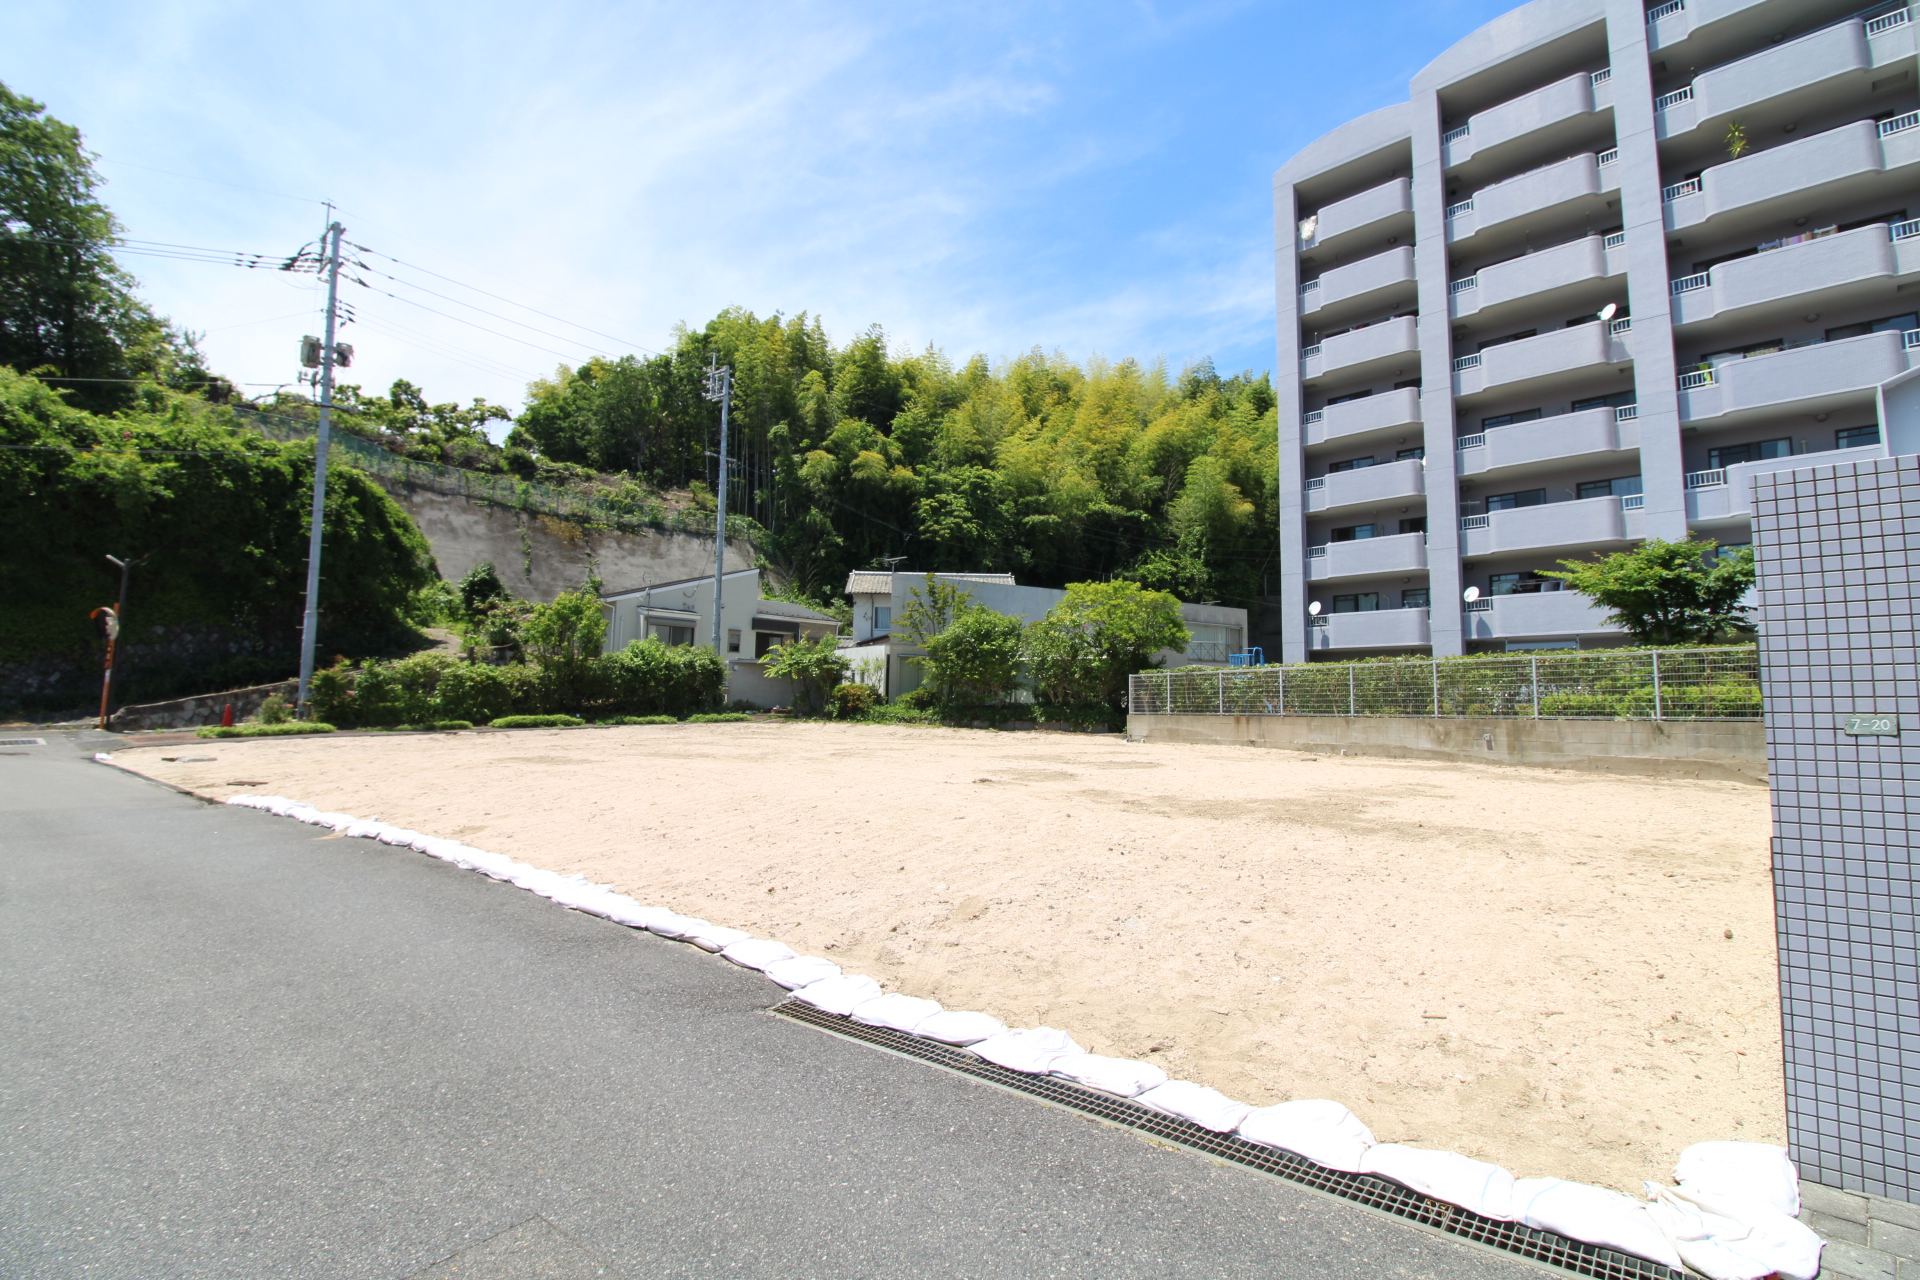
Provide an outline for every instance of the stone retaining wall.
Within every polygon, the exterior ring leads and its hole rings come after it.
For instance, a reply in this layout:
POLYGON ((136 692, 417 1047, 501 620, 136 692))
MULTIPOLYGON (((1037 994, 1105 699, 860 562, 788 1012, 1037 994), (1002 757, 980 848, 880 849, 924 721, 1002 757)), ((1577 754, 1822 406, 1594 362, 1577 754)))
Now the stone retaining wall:
POLYGON ((121 731, 181 728, 220 724, 226 704, 233 705, 236 722, 256 714, 263 703, 274 694, 281 694, 291 705, 297 692, 298 684, 296 679, 168 701, 120 708, 109 719, 110 728, 121 731))

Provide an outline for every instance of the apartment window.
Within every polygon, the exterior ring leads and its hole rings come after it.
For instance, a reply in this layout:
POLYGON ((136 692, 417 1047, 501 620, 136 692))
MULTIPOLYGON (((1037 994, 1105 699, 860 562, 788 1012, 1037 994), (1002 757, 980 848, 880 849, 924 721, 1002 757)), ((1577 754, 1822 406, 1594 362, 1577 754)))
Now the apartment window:
POLYGON ((1531 573, 1524 572, 1492 573, 1489 578, 1489 596, 1505 596, 1515 594, 1522 585, 1538 586, 1531 573))
POLYGON ((1720 469, 1730 465, 1750 461, 1793 456, 1791 437, 1708 449, 1708 465, 1710 469, 1720 469))
POLYGON ((1398 523, 1398 533, 1403 534, 1411 534, 1415 533, 1424 534, 1427 530, 1427 520, 1425 516, 1419 517, 1401 518, 1398 523))
POLYGON ((1396 460, 1415 460, 1424 459, 1424 446, 1417 446, 1398 450, 1396 454, 1396 460))
POLYGON ((1576 497, 1580 499, 1633 495, 1642 493, 1642 484, 1640 475, 1603 480, 1583 482, 1577 486, 1576 497))
POLYGON ((1376 536, 1377 525, 1369 524, 1331 529, 1331 541, 1340 542, 1370 539, 1376 536))
POLYGON ((1330 463, 1328 467, 1328 474, 1368 468, 1375 465, 1375 459, 1371 456, 1344 460, 1330 463))
POLYGON ((1891 330, 1902 331, 1920 328, 1920 313, 1910 312, 1883 318, 1830 328, 1825 331, 1825 339, 1829 342, 1876 332, 1891 330))
POLYGON ((1419 378, 1404 380, 1393 383, 1393 389, 1419 389, 1423 381, 1419 378))
POLYGON ((728 629, 727 634, 727 652, 732 653, 738 653, 741 649, 741 631, 737 629, 728 629))
POLYGON ((1543 488, 1488 496, 1485 500, 1485 510, 1489 512, 1509 510, 1545 504, 1547 491, 1543 488))
POLYGON ((1877 424, 1858 427, 1836 430, 1836 448, 1843 449, 1873 445, 1880 443, 1880 432, 1877 424))
POLYGON ((1706 557, 1709 561, 1728 558, 1752 550, 1752 543, 1741 543, 1721 544, 1715 547, 1706 557))
POLYGON ((1379 592, 1366 592, 1332 596, 1332 612, 1337 613, 1347 613, 1377 611, 1379 607, 1379 592))
POLYGON ((1580 399, 1572 402, 1571 409, 1576 412, 1605 407, 1612 407, 1616 408, 1637 403, 1637 392, 1629 390, 1605 396, 1580 399))
POLYGON ((1888 211, 1864 218, 1838 224, 1836 231, 1842 233, 1878 223, 1896 224, 1907 220, 1907 211, 1902 209, 1888 211))
POLYGON ((890 606, 875 606, 873 612, 873 635, 884 635, 890 633, 891 615, 890 606))
POLYGON ((1546 640, 1508 641, 1505 645, 1505 651, 1511 653, 1518 652, 1564 650, 1578 650, 1578 640, 1567 639, 1565 640, 1546 640))
POLYGON ((1520 411, 1483 418, 1480 423, 1482 431, 1535 420, 1542 418, 1542 409, 1537 407, 1520 411))
POLYGON ((1338 396, 1329 397, 1326 402, 1329 406, 1370 397, 1373 393, 1371 389, 1366 389, 1338 396))
POLYGON ((1402 591, 1402 608, 1430 608, 1430 588, 1409 588, 1402 591))
POLYGON ((1484 351, 1490 348, 1520 340, 1531 338, 1537 335, 1538 329, 1529 329, 1483 341, 1479 343, 1478 350, 1484 351))

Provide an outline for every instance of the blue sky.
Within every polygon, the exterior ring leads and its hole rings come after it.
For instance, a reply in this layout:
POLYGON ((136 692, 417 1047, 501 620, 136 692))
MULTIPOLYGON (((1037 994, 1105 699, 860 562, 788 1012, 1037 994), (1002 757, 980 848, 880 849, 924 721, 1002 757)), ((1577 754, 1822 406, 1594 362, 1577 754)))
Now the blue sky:
MULTIPOLYGON (((135 240, 284 253, 316 237, 330 198, 353 240, 410 265, 366 261, 411 283, 346 291, 360 321, 343 332, 359 352, 352 377, 375 389, 406 375, 438 400, 483 396, 517 409, 526 380, 595 354, 665 346, 676 322, 698 326, 723 306, 820 314, 836 342, 879 322, 898 346, 1004 358, 1033 346, 1180 365, 1210 355, 1223 371, 1272 367, 1271 172, 1302 145, 1347 118, 1404 97, 1409 75, 1510 0, 1307 3, 749 4, 412 4, 78 3, 13 7, 0 78, 83 130, 109 182, 103 194, 135 240), (553 320, 462 288, 471 285, 562 318, 553 320), (439 290, 496 316, 425 294, 439 290)), ((294 379, 299 335, 318 331, 314 282, 269 272, 127 256, 155 307, 206 337, 216 369, 257 388, 294 379)))

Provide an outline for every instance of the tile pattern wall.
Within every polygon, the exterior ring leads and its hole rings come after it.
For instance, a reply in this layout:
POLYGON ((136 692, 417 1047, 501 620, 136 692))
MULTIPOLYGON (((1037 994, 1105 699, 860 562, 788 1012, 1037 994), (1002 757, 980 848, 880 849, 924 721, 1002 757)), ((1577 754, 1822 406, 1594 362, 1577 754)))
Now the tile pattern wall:
POLYGON ((1756 476, 1753 507, 1762 619, 1761 653, 1774 824, 1773 852, 1790 1141, 1803 1178, 1832 1187, 1920 1202, 1920 871, 1915 867, 1914 814, 1920 807, 1920 691, 1916 691, 1916 584, 1920 584, 1920 458, 1907 457, 1756 476), (1853 711, 1897 714, 1899 737, 1849 737, 1841 725, 1853 711))

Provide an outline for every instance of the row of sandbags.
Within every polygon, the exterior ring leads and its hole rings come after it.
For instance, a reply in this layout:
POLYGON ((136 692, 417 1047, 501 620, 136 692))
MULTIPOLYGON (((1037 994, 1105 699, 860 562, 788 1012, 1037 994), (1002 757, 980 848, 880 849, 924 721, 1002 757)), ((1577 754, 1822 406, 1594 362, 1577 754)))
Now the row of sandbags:
POLYGON ((1799 1221, 1797 1173, 1780 1146, 1712 1141, 1687 1148, 1675 1169, 1676 1188, 1648 1183, 1644 1202, 1611 1190, 1550 1178, 1517 1179, 1504 1168, 1454 1153, 1376 1141, 1365 1125, 1338 1102, 1305 1099, 1257 1109, 1192 1081, 1172 1080, 1156 1065, 1088 1053, 1064 1031, 1046 1027, 1011 1029, 988 1014, 944 1009, 937 1001, 883 991, 873 978, 846 973, 826 958, 799 955, 786 945, 637 901, 578 875, 564 876, 453 841, 272 796, 236 795, 227 802, 407 848, 501 879, 566 906, 701 948, 763 975, 820 1010, 959 1047, 1012 1071, 1056 1076, 1260 1145, 1288 1150, 1326 1168, 1381 1177, 1492 1219, 1517 1223, 1723 1280, 1753 1280, 1774 1275, 1810 1280, 1818 1273, 1822 1242, 1799 1221))

